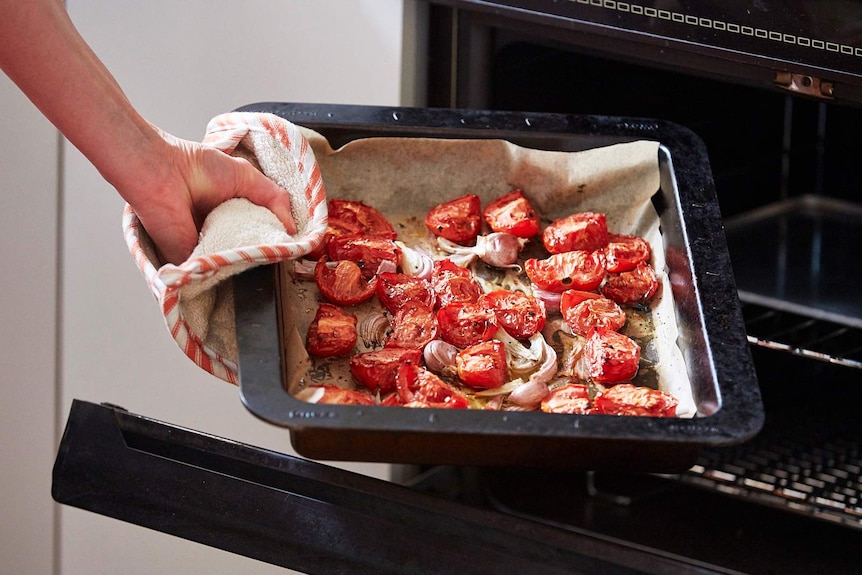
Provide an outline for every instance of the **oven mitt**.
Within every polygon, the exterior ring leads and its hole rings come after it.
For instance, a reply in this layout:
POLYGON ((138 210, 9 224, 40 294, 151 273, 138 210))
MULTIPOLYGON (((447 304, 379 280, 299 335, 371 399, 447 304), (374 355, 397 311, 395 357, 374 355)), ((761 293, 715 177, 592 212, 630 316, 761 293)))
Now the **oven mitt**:
POLYGON ((297 228, 296 235, 289 235, 274 213, 245 199, 232 199, 215 208, 204 222, 197 247, 187 261, 180 265, 160 264, 153 244, 131 207, 126 205, 123 222, 126 243, 153 294, 157 298, 170 333, 184 353, 203 369, 228 382, 237 383, 237 350, 232 287, 229 277, 256 266, 297 258, 310 252, 320 244, 326 229, 327 219, 325 191, 319 167, 307 141, 297 126, 273 114, 235 112, 220 115, 209 122, 203 142, 226 153, 244 157, 290 194, 292 212, 297 228))

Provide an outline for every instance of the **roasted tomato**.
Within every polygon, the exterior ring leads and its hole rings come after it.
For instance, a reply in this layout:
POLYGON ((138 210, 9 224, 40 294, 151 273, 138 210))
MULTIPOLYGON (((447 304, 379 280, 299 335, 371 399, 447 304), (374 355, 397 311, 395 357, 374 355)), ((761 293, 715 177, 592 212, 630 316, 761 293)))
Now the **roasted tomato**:
POLYGON ((468 303, 454 303, 440 308, 437 313, 440 337, 445 341, 459 348, 465 348, 478 343, 492 339, 498 328, 493 310, 486 308, 479 304, 466 302, 468 303))
POLYGON ((370 299, 374 294, 378 278, 374 277, 369 282, 364 278, 358 265, 352 261, 342 260, 330 263, 324 255, 316 264, 314 274, 316 283, 322 295, 331 302, 343 306, 352 306, 370 299))
POLYGON ((551 391, 541 403, 540 407, 541 411, 549 413, 576 414, 591 414, 595 412, 586 385, 580 384, 568 384, 551 391))
POLYGON ((605 276, 604 260, 602 254, 597 251, 571 251, 563 253, 556 254, 544 259, 531 258, 525 261, 524 268, 529 278, 539 289, 552 292, 561 293, 568 289, 590 291, 598 288, 605 276))
POLYGON ((394 314, 404 304, 409 301, 417 301, 433 308, 436 299, 429 282, 421 278, 404 274, 391 272, 379 273, 376 291, 378 298, 385 309, 394 314))
POLYGON ((381 265, 384 265, 385 271, 395 271, 399 262, 401 251, 393 239, 386 237, 360 234, 334 237, 330 239, 327 248, 329 259, 334 261, 341 260, 348 260, 356 263, 360 268, 365 279, 372 279, 381 269, 381 265))
POLYGON ((407 301, 395 312, 386 341, 385 346, 390 347, 411 348, 422 349, 428 343, 437 337, 438 329, 438 321, 435 313, 431 306, 418 301, 407 301))
POLYGON ((357 320, 356 316, 343 310, 339 307, 328 303, 321 303, 307 331, 306 346, 308 352, 313 355, 320 356, 341 356, 350 353, 356 343, 358 337, 356 330, 357 320))
POLYGON ((310 386, 300 392, 297 397, 305 401, 312 403, 349 405, 374 405, 376 400, 367 392, 357 390, 343 389, 333 385, 326 385, 324 386, 310 386))
POLYGON ((349 363, 349 370, 355 380, 373 392, 378 391, 385 393, 394 391, 398 366, 406 362, 419 365, 422 357, 421 350, 409 348, 396 348, 392 347, 360 353, 351 357, 349 363))
POLYGON ((517 189, 494 200, 485 207, 483 214, 485 220, 494 232, 505 232, 521 238, 531 238, 539 232, 539 218, 527 199, 523 194, 522 190, 517 189))
POLYGON ((638 264, 642 262, 648 262, 651 255, 651 249, 648 243, 642 238, 637 236, 617 234, 609 234, 609 240, 604 250, 607 271, 613 273, 618 273, 631 270, 638 264))
POLYGON ((544 304, 532 296, 519 291, 501 290, 496 290, 481 296, 479 302, 481 306, 493 309, 498 325, 512 336, 518 339, 526 339, 543 329, 546 319, 546 313, 544 304))
POLYGON ((543 244, 550 253, 555 254, 576 250, 593 251, 604 248, 608 241, 608 232, 605 213, 593 212, 579 212, 566 217, 555 220, 544 229, 542 236, 543 244))
POLYGON ((640 346, 631 338, 607 328, 601 327, 595 327, 589 334, 579 357, 575 365, 575 373, 579 378, 603 384, 616 384, 630 381, 636 374, 638 370, 640 357, 640 346))
POLYGON ((468 386, 475 388, 494 388, 503 385, 508 378, 507 356, 504 344, 498 340, 490 340, 473 345, 459 352, 456 357, 456 366, 459 379, 468 386))
POLYGON ((392 225, 383 214, 376 209, 360 201, 339 199, 329 199, 328 204, 328 215, 330 219, 349 224, 353 227, 358 228, 358 232, 395 239, 397 235, 392 225))
POLYGON ((657 276, 651 265, 646 262, 641 262, 630 271, 614 274, 608 274, 600 290, 603 295, 621 305, 633 305, 648 302, 657 292, 659 285, 657 276))
POLYGON ((466 244, 474 241, 481 228, 482 219, 480 198, 472 193, 434 206, 428 213, 425 220, 425 225, 432 234, 460 244, 466 244))
POLYGON ((574 334, 586 336, 595 327, 599 326, 618 331, 625 325, 626 319, 625 312, 613 301, 607 298, 591 292, 581 292, 574 290, 567 290, 561 295, 560 309, 564 319, 574 334), (588 293, 594 297, 583 297, 582 293, 588 293))
POLYGON ((481 288, 469 269, 460 267, 447 258, 435 262, 431 278, 431 285, 436 298, 437 307, 442 307, 452 303, 477 302, 482 294, 481 288))
POLYGON ((641 387, 630 384, 620 384, 612 387, 597 396, 595 400, 595 406, 598 413, 609 415, 626 415, 660 417, 675 417, 678 401, 671 395, 665 392, 645 387, 641 387))
POLYGON ((398 396, 405 407, 465 408, 469 407, 469 401, 463 394, 423 367, 411 362, 405 362, 400 364, 397 371, 396 384, 398 396))

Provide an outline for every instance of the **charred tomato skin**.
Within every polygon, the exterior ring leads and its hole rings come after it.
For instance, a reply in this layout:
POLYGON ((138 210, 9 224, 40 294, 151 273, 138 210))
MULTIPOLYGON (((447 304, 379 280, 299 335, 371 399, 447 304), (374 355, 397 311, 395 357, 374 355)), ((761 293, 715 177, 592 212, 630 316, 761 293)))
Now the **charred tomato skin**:
POLYGON ((481 228, 482 221, 481 202, 480 198, 474 194, 467 194, 449 201, 441 203, 430 209, 425 218, 425 225, 432 234, 460 244, 467 244, 475 240, 481 228))
POLYGON ((388 237, 364 234, 355 234, 335 237, 331 238, 327 246, 327 254, 330 260, 334 261, 343 260, 348 260, 357 264, 361 270, 363 277, 368 280, 372 279, 379 271, 381 264, 387 263, 392 270, 396 269, 400 259, 401 251, 393 239, 388 237))
POLYGON ((325 357, 343 356, 348 354, 353 350, 358 338, 356 330, 357 320, 356 316, 343 310, 338 306, 327 303, 321 303, 307 331, 306 346, 309 353, 313 355, 325 357))
POLYGON ((396 386, 397 396, 401 405, 409 407, 428 407, 454 409, 465 409, 469 407, 469 401, 466 396, 436 375, 420 365, 408 361, 400 364, 397 369, 396 378, 396 386))
POLYGON ((607 271, 611 273, 618 273, 633 270, 640 262, 649 262, 651 255, 651 249, 649 243, 643 238, 638 236, 619 234, 609 234, 608 242, 604 249, 606 266, 607 271))
POLYGON ((492 339, 498 328, 493 310, 484 307, 477 303, 454 303, 440 308, 437 312, 440 338, 457 347, 462 349, 478 343, 492 339))
POLYGON ((648 302, 655 296, 659 287, 659 280, 652 266, 646 262, 640 262, 632 270, 615 274, 608 274, 600 288, 601 294, 621 305, 636 305, 648 302))
POLYGON ((492 231, 508 233, 517 237, 529 239, 538 234, 540 228, 538 215, 520 188, 508 193, 488 203, 483 212, 484 219, 492 231))
POLYGON ((626 324, 626 314, 618 304, 608 298, 595 294, 595 297, 582 298, 576 290, 567 290, 561 295, 560 309, 566 323, 574 334, 585 336, 595 327, 600 326, 619 331, 626 324))
POLYGON ((436 314, 432 307, 418 301, 406 301, 394 314, 386 341, 385 346, 392 347, 423 349, 428 343, 436 338, 438 333, 438 322, 436 314))
POLYGON ((460 267, 447 258, 435 262, 430 281, 432 289, 435 295, 437 307, 443 307, 452 303, 477 302, 482 294, 481 287, 472 274, 469 269, 460 267))
POLYGON ((612 385, 631 381, 637 373, 639 367, 640 353, 640 346, 633 340, 625 335, 604 327, 594 327, 587 337, 576 366, 576 370, 583 379, 606 385, 612 385))
POLYGON ((394 314, 403 305, 409 301, 417 301, 430 307, 434 305, 436 298, 429 282, 421 278, 395 272, 385 272, 377 275, 378 279, 376 293, 381 304, 387 311, 394 314))

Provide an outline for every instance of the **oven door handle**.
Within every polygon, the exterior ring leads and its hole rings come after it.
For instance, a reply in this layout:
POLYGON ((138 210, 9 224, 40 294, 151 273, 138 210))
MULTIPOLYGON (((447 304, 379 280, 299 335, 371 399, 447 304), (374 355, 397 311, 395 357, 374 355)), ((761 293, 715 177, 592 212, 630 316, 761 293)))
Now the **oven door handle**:
POLYGON ((371 477, 182 428, 137 415, 118 407, 74 400, 54 466, 52 493, 55 501, 272 564, 310 573, 379 574, 486 573, 497 575, 532 573, 715 573, 710 569, 673 557, 491 511, 479 509, 371 477))

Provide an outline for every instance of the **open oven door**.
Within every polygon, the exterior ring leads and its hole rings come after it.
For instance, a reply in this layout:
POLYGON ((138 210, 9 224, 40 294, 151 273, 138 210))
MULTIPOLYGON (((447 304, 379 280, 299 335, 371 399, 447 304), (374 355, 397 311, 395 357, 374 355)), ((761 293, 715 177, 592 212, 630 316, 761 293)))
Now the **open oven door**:
POLYGON ((618 574, 651 573, 728 573, 678 557, 612 540, 477 508, 392 483, 149 419, 118 407, 74 400, 54 466, 52 493, 55 501, 276 565, 310 573, 390 574, 428 573, 492 573, 496 575, 532 573, 595 573, 618 574))

